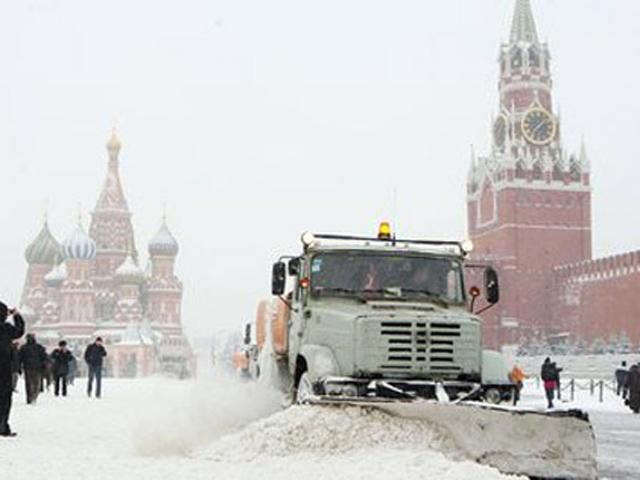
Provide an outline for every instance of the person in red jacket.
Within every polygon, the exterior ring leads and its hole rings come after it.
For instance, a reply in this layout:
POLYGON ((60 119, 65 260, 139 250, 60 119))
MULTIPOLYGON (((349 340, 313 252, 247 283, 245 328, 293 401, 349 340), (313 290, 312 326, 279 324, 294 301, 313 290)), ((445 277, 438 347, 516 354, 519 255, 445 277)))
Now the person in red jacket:
POLYGON ((550 358, 548 356, 544 361, 541 370, 541 378, 543 382, 549 409, 553 408, 554 393, 557 387, 557 374, 555 364, 552 363, 550 358))

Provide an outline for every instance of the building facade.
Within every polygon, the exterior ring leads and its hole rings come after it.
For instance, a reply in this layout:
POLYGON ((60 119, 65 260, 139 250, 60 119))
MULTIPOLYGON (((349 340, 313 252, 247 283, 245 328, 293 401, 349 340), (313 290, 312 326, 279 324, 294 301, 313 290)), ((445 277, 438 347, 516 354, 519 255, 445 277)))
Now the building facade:
POLYGON ((628 332, 636 343, 640 344, 640 331, 635 325, 634 314, 638 312, 639 303, 630 296, 618 296, 618 277, 604 273, 615 269, 612 264, 624 263, 622 270, 629 276, 636 272, 637 254, 628 254, 617 257, 625 260, 592 260, 590 161, 583 141, 577 152, 569 152, 563 142, 561 119, 554 106, 550 51, 548 45, 539 39, 530 0, 516 0, 509 41, 499 47, 499 106, 492 125, 492 146, 489 155, 472 158, 467 181, 468 231, 475 244, 474 260, 495 265, 501 273, 502 301, 485 315, 485 336, 488 346, 495 347, 557 337, 594 341, 595 335, 609 335, 615 330, 628 332), (609 324, 594 311, 622 311, 617 321, 609 324), (591 280, 585 281, 585 272, 591 272, 591 280), (589 290, 598 278, 598 289, 589 290), (603 323, 597 332, 591 326, 603 323), (591 303, 600 305, 593 310, 591 303))
POLYGON ((175 261, 179 251, 178 243, 163 219, 160 229, 148 244, 149 260, 147 270, 141 268, 131 218, 119 175, 119 156, 121 144, 114 131, 107 143, 108 165, 106 178, 94 210, 88 233, 84 230, 80 218, 74 232, 60 244, 53 236, 46 221, 38 235, 25 251, 28 267, 22 298, 22 309, 30 331, 36 334, 41 341, 51 347, 64 338, 78 354, 99 335, 108 347, 107 371, 116 376, 140 376, 165 371, 181 375, 192 373, 195 366, 192 351, 183 331, 181 314, 182 284, 174 272, 175 261))

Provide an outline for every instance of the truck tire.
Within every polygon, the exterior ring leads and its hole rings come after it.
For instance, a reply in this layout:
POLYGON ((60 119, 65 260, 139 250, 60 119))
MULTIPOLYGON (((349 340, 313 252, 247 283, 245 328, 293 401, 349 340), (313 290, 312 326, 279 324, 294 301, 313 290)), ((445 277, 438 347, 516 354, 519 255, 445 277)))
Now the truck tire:
POLYGON ((296 404, 300 405, 303 404, 307 404, 309 401, 315 394, 314 388, 309 373, 305 371, 301 376, 296 390, 296 404))
POLYGON ((488 388, 484 393, 483 395, 486 402, 492 404, 497 405, 501 403, 502 399, 502 394, 499 389, 495 388, 488 388))

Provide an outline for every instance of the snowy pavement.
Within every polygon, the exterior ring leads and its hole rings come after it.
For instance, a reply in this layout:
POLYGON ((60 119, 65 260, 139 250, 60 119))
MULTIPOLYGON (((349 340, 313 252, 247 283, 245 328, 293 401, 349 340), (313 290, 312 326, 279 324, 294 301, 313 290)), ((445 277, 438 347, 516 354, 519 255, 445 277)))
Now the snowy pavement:
MULTIPOLYGON (((604 389, 603 402, 599 402, 597 392, 592 396, 588 391, 580 390, 576 391, 576 398, 574 402, 566 401, 556 402, 556 406, 563 408, 579 408, 588 411, 595 431, 597 444, 599 472, 601 480, 623 480, 640 479, 640 415, 634 415, 612 391, 604 389)), ((535 382, 531 381, 526 384, 522 405, 540 406, 545 404, 544 392, 541 387, 536 387, 535 382)), ((567 397, 568 393, 564 391, 562 397, 567 397)))
MULTIPOLYGON (((79 378, 67 399, 45 394, 36 406, 25 405, 23 395, 16 395, 12 424, 19 436, 13 439, 0 439, 0 459, 3 477, 56 480, 60 478, 125 479, 139 478, 170 479, 284 479, 302 477, 311 480, 414 478, 441 479, 514 479, 487 467, 464 461, 456 457, 455 447, 438 432, 407 421, 356 409, 319 415, 317 409, 301 406, 281 412, 278 396, 255 385, 226 380, 190 382, 154 378, 142 380, 106 380, 103 399, 98 400, 84 396, 85 381, 79 378)), ((640 478, 640 418, 633 415, 614 398, 607 396, 605 404, 600 404, 588 397, 581 397, 577 403, 589 409, 596 429, 602 478, 614 480, 640 478)), ((523 401, 530 405, 543 405, 542 393, 529 384, 523 401)))

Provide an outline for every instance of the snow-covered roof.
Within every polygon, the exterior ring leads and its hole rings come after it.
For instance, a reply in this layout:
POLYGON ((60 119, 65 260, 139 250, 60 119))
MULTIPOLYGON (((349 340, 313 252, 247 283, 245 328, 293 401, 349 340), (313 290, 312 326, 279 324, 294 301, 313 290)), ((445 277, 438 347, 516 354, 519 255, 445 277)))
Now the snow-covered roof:
POLYGON ((131 255, 128 255, 122 264, 116 269, 115 274, 116 281, 123 283, 140 283, 144 281, 145 277, 144 271, 136 264, 131 255))
POLYGON ((149 253, 152 255, 176 255, 179 249, 178 242, 170 231, 164 219, 163 222, 159 230, 151 240, 149 244, 149 253))
POLYGON ((67 277, 67 270, 66 265, 64 262, 54 267, 49 273, 44 276, 44 281, 50 286, 57 286, 61 284, 67 277))

